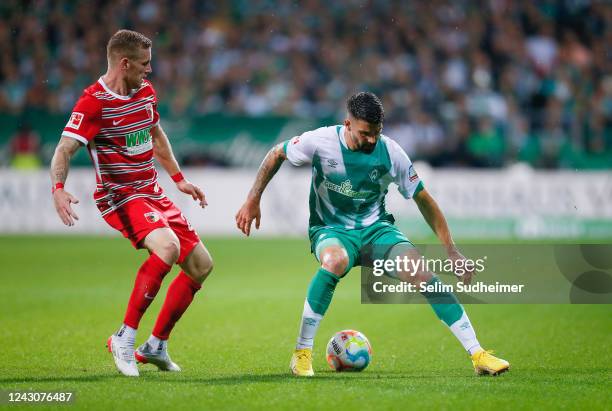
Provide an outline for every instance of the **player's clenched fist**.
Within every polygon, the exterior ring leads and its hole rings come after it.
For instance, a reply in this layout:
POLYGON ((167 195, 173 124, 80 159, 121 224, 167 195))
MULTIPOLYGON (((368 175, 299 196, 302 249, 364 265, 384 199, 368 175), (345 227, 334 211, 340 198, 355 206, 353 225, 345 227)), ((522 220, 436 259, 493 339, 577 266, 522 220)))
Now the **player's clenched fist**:
POLYGON ((71 203, 78 204, 79 200, 75 197, 69 193, 62 189, 56 190, 53 194, 54 204, 57 212, 60 218, 65 225, 70 226, 74 226, 74 221, 79 219, 77 215, 71 207, 71 203))
POLYGON ((240 209, 236 215, 237 228, 242 231, 245 235, 249 236, 253 220, 255 220, 255 226, 258 230, 260 225, 261 214, 260 207, 258 202, 250 201, 247 200, 240 209))

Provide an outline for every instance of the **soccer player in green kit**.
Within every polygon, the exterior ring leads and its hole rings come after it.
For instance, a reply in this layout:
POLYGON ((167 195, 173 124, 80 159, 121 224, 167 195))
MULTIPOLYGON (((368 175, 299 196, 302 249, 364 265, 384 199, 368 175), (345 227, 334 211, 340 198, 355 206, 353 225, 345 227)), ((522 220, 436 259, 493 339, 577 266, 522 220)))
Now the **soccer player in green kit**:
MULTIPOLYGON (((274 147, 268 153, 262 163, 246 201, 236 215, 236 222, 239 229, 248 236, 253 220, 259 229, 261 215, 260 200, 266 186, 286 159, 294 165, 312 164, 309 231, 312 251, 321 265, 311 281, 306 297, 297 344, 290 363, 291 372, 298 376, 312 376, 312 346, 317 329, 332 299, 335 288, 342 277, 354 266, 360 265, 360 251, 365 245, 389 247, 389 254, 419 258, 418 252, 407 238, 394 225, 394 219, 385 209, 385 199, 390 183, 395 183, 403 197, 414 200, 423 216, 446 249, 451 260, 465 260, 453 242, 447 223, 438 205, 424 187, 409 158, 396 142, 381 134, 385 112, 377 96, 368 92, 359 92, 347 100, 347 117, 342 125, 324 127, 304 133, 274 147)), ((445 323, 470 355, 476 373, 496 375, 509 369, 509 363, 481 348, 469 319, 454 294, 447 292, 425 293, 424 294, 438 317, 445 323)), ((398 278, 419 285, 422 281, 432 285, 440 281, 435 274, 422 270, 418 272, 397 272, 398 278)), ((472 273, 468 273, 462 280, 468 283, 472 273)))

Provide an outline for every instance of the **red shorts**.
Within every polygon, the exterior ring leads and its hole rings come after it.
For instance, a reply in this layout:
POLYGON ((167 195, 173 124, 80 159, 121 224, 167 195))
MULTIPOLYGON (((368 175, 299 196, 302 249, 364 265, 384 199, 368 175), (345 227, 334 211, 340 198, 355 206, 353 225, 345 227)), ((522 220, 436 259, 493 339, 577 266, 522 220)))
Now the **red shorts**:
POLYGON ((116 210, 103 217, 110 226, 119 231, 130 240, 135 248, 143 248, 141 243, 150 232, 158 228, 169 227, 177 236, 180 243, 180 254, 177 263, 182 263, 184 260, 200 241, 199 237, 180 210, 167 198, 156 200, 148 198, 136 198, 126 203, 116 210))

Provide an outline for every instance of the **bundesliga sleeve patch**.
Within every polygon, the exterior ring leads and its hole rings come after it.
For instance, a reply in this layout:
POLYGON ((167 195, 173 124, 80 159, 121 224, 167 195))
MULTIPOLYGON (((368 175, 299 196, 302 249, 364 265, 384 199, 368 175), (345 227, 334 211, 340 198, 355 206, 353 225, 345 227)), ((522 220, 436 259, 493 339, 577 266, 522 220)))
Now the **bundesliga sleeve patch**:
POLYGON ((79 129, 82 122, 84 118, 84 114, 79 112, 73 112, 66 126, 67 128, 71 128, 77 130, 79 129))
POLYGON ((418 179, 419 178, 415 170, 414 169, 413 165, 410 165, 409 170, 409 181, 412 182, 418 179))

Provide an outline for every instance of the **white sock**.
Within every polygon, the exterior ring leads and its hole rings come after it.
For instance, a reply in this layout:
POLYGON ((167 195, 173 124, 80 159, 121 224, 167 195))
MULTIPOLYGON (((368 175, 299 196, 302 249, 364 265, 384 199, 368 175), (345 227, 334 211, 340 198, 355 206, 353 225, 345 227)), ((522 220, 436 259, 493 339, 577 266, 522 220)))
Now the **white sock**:
POLYGON ((306 299, 304 303, 304 307, 301 322, 300 332, 297 340, 296 349, 310 348, 312 349, 316 333, 323 316, 314 312, 306 299))
POLYGON ((134 343, 137 331, 137 330, 127 325, 123 324, 117 332, 116 334, 119 338, 128 340, 134 343))
POLYGON ((159 350, 159 345, 161 344, 163 340, 161 340, 152 334, 151 335, 147 341, 151 347, 152 347, 157 350, 158 348, 159 350))
POLYGON ((467 315, 465 311, 464 311, 461 318, 449 327, 452 332, 455 336, 460 342, 466 350, 471 355, 481 349, 482 349, 476 337, 475 332, 467 315))

